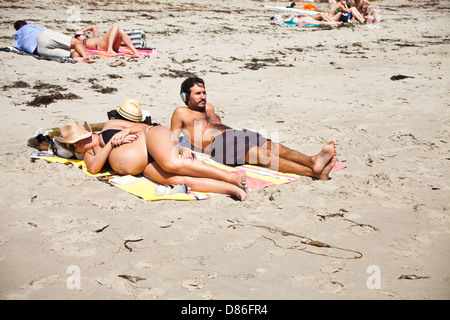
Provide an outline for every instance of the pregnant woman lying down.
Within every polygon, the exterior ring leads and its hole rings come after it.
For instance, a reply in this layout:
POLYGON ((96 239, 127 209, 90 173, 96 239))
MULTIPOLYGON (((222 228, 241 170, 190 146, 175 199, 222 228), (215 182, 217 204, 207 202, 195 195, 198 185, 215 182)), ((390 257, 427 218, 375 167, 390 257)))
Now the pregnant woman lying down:
POLYGON ((92 173, 98 173, 107 162, 113 170, 124 175, 137 175, 142 173, 145 177, 162 184, 186 184, 192 191, 211 192, 229 194, 240 200, 246 200, 247 196, 246 189, 246 173, 229 172, 193 158, 180 156, 181 152, 181 147, 177 139, 172 138, 172 132, 166 127, 159 125, 148 125, 140 122, 143 118, 139 102, 127 98, 122 105, 117 107, 118 113, 128 120, 116 119, 108 120, 100 134, 93 134, 91 127, 85 122, 82 126, 75 121, 71 124, 60 127, 62 137, 55 137, 57 141, 67 144, 69 149, 75 152, 84 153, 84 158, 88 171, 92 173))

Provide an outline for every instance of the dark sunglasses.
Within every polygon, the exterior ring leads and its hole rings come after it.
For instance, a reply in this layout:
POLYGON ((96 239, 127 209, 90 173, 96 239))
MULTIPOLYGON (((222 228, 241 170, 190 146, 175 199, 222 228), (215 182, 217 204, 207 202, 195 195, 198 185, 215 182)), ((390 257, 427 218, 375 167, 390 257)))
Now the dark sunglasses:
POLYGON ((75 153, 76 148, 74 144, 66 144, 67 148, 67 150, 73 153, 75 153))

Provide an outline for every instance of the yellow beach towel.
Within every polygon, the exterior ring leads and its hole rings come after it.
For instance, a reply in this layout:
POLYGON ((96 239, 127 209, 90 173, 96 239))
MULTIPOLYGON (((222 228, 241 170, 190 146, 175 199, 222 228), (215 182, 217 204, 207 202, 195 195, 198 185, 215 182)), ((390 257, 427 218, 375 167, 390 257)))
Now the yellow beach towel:
MULTIPOLYGON (((65 164, 72 164, 78 167, 89 176, 93 176, 106 181, 123 190, 139 197, 147 201, 164 200, 204 200, 221 194, 214 193, 196 192, 190 190, 187 194, 176 194, 161 196, 155 196, 155 189, 159 184, 148 179, 143 176, 122 176, 111 170, 109 171, 105 170, 97 174, 92 174, 87 171, 86 165, 83 160, 77 160, 54 157, 52 154, 34 151, 31 155, 31 159, 42 159, 48 162, 55 162, 65 164)), ((281 185, 299 180, 299 175, 278 172, 266 167, 251 165, 244 165, 236 167, 227 166, 216 162, 207 155, 195 152, 197 158, 213 165, 219 168, 231 171, 244 170, 247 175, 247 183, 249 191, 256 190, 272 186, 281 185)), ((346 167, 342 166, 333 171, 346 167)))

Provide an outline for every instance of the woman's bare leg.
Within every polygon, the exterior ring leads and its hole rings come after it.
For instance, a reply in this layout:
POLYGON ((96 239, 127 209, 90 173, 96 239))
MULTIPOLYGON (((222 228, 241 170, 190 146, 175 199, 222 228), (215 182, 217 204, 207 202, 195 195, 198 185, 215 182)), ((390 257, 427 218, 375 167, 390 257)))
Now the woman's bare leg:
POLYGON ((339 12, 337 13, 333 16, 329 17, 331 16, 327 16, 333 21, 334 21, 338 22, 340 19, 342 14, 343 13, 339 12))
POLYGON ((216 167, 199 160, 179 158, 180 145, 177 139, 172 139, 172 132, 167 128, 163 126, 151 127, 147 132, 146 136, 147 148, 148 151, 163 170, 170 173, 184 176, 188 176, 202 178, 207 178, 224 181, 232 184, 242 189, 246 188, 246 173, 233 173, 216 167))
POLYGON ((97 46, 98 49, 112 54, 117 53, 121 46, 122 42, 133 51, 133 55, 138 56, 138 53, 127 33, 116 24, 111 27, 99 42, 97 46))
MULTIPOLYGON (((112 53, 114 53, 118 51, 118 47, 116 51, 115 49, 115 45, 118 40, 119 34, 119 29, 118 25, 115 25, 111 27, 109 31, 108 42, 108 48, 107 52, 112 53)), ((119 43, 119 48, 120 46, 120 41, 119 43)))
POLYGON ((364 23, 365 21, 364 17, 362 15, 355 7, 351 7, 350 10, 351 13, 353 17, 361 23, 364 23))
POLYGON ((139 54, 137 50, 134 46, 131 40, 128 35, 123 29, 119 29, 119 34, 116 42, 114 45, 114 50, 118 51, 122 42, 129 48, 130 48, 135 56, 139 56, 139 54))
POLYGON ((201 178, 177 175, 165 172, 155 161, 147 165, 143 172, 144 176, 156 182, 163 184, 186 184, 192 191, 207 192, 211 192, 231 195, 242 201, 247 200, 247 193, 242 189, 232 184, 222 181, 206 178, 201 178))
POLYGON ((82 42, 77 39, 73 38, 71 40, 71 55, 70 53, 71 58, 75 61, 89 63, 95 63, 95 61, 89 58, 89 57, 82 42))
POLYGON ((112 54, 116 53, 113 48, 119 34, 119 26, 117 25, 113 25, 99 41, 97 45, 97 49, 103 51, 105 51, 112 54))

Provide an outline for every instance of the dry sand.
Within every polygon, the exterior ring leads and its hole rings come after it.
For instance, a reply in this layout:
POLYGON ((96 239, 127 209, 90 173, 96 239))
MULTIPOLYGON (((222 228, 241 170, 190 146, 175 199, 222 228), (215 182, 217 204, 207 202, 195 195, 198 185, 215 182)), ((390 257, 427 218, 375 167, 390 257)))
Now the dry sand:
POLYGON ((103 33, 115 22, 124 28, 143 28, 147 33, 150 46, 158 49, 158 55, 114 68, 107 65, 114 59, 100 59, 94 64, 61 64, 0 51, 1 85, 0 104, 2 108, 0 182, 0 298, 9 299, 449 299, 449 228, 450 224, 449 179, 449 4, 446 0, 418 1, 395 0, 374 2, 381 7, 381 24, 336 28, 271 26, 268 19, 274 12, 263 5, 286 6, 286 2, 238 0, 220 1, 70 1, 18 1, 1 1, 2 20, 0 24, 1 46, 14 46, 14 21, 20 19, 62 32, 74 32, 66 25, 74 16, 67 11, 69 4, 80 7, 82 27, 95 23, 103 33), (305 177, 294 183, 251 192, 247 201, 241 203, 223 195, 206 201, 169 201, 147 202, 83 174, 78 168, 39 161, 31 162, 29 156, 33 150, 26 143, 36 129, 56 127, 77 120, 93 123, 106 121, 106 113, 127 98, 137 98, 157 122, 170 127, 171 112, 181 104, 178 87, 189 72, 206 80, 209 101, 219 110, 224 123, 239 128, 266 130, 280 141, 307 154, 315 154, 329 137, 338 140, 338 159, 349 167, 332 174, 330 181, 315 181, 305 177), (48 94, 52 90, 81 97, 38 106, 28 105, 38 95, 48 94), (331 245, 332 249, 305 244, 306 238, 331 245), (118 89, 108 93, 97 92, 94 85, 118 89), (61 86, 63 88, 33 88, 39 83, 61 86), (14 88, 16 81, 23 81, 30 87, 14 88), (410 77, 396 81, 389 79, 396 74, 410 77))

